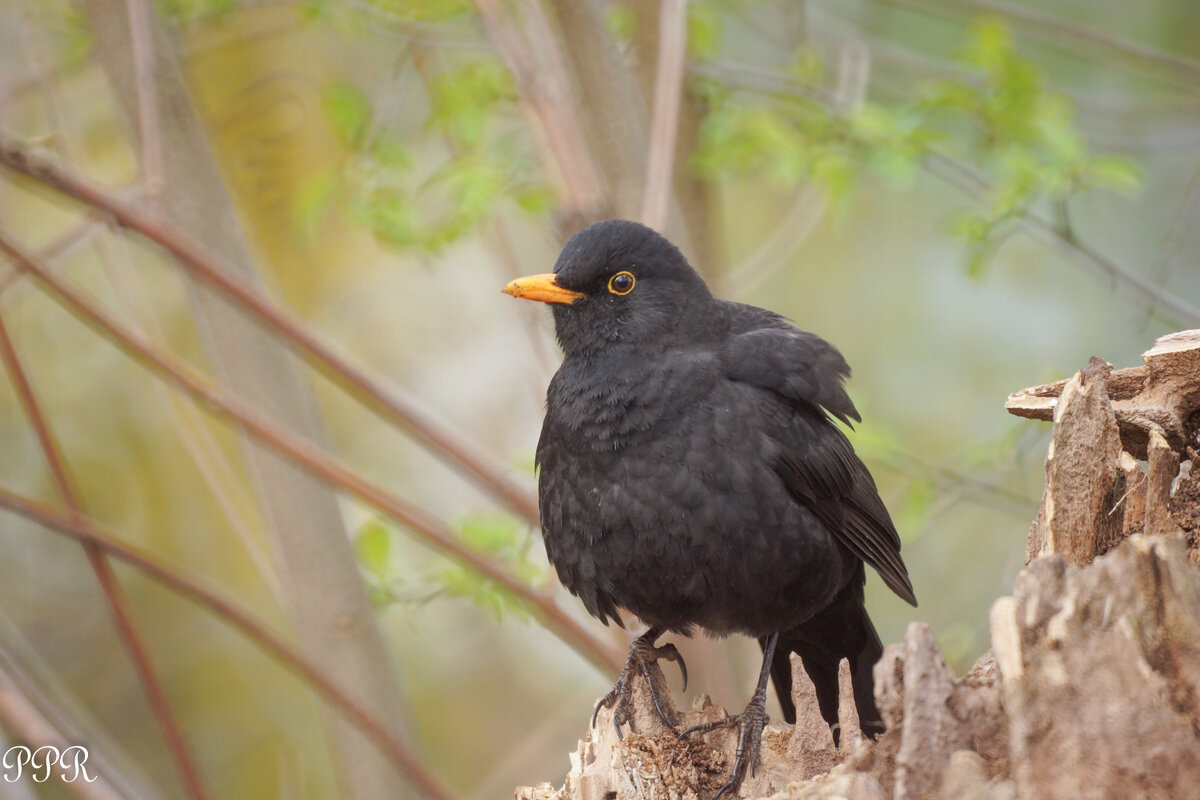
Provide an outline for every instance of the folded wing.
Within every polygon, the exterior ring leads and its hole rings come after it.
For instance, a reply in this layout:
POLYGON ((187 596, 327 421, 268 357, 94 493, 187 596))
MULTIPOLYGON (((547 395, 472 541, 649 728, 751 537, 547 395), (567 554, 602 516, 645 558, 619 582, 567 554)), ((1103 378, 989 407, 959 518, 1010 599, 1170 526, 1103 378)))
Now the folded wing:
POLYGON ((860 418, 842 384, 850 371, 844 359, 832 346, 815 335, 790 327, 779 317, 761 312, 735 326, 726 355, 726 375, 732 380, 753 385, 782 399, 792 410, 791 418, 777 428, 763 432, 779 445, 773 467, 793 496, 807 507, 848 550, 878 571, 887 586, 908 602, 916 606, 913 588, 900 555, 900 539, 871 477, 841 430, 829 418, 833 417, 847 424, 860 418))

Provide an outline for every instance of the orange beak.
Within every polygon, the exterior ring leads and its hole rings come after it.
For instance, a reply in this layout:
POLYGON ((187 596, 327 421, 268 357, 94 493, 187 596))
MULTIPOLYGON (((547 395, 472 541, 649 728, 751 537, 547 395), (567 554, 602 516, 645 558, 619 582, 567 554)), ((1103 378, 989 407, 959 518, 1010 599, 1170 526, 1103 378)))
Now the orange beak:
POLYGON ((504 287, 503 292, 518 298, 527 299, 550 303, 572 304, 577 300, 585 296, 584 293, 573 291, 562 287, 557 284, 556 275, 552 273, 521 277, 510 282, 504 287))

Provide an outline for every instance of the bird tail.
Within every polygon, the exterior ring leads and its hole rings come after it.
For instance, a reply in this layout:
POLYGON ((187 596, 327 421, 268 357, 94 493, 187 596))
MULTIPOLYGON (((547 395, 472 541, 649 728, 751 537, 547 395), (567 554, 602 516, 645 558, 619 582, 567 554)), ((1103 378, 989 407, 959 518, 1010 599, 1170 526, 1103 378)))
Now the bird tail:
POLYGON ((849 663, 854 699, 861 731, 871 739, 885 731, 875 702, 873 668, 883 654, 881 641, 864 607, 861 583, 852 582, 829 606, 800 625, 781 632, 770 669, 771 676, 786 722, 796 723, 796 710, 792 696, 791 652, 799 655, 806 672, 814 685, 820 714, 830 727, 836 746, 840 742, 838 673, 841 660, 845 657, 849 663))

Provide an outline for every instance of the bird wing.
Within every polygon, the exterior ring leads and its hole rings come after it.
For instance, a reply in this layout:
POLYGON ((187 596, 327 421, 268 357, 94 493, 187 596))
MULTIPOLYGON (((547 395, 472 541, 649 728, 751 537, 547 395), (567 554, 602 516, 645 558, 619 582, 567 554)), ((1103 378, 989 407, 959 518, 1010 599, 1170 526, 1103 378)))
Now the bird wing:
POLYGON ((843 380, 850 375, 850 368, 839 352, 817 335, 791 327, 783 317, 756 307, 730 303, 732 326, 727 374, 731 379, 755 385, 773 392, 792 402, 808 405, 832 415, 847 425, 862 419, 845 391, 843 380))
POLYGON ((848 418, 860 419, 842 384, 850 369, 836 349, 815 335, 794 329, 772 314, 759 318, 770 327, 733 326, 726 354, 726 376, 732 380, 767 390, 790 406, 790 414, 768 415, 765 433, 777 446, 773 466, 792 495, 806 506, 839 541, 856 556, 877 570, 888 586, 907 602, 916 605, 913 589, 901 557, 899 537, 869 473, 844 435, 829 418, 830 414, 848 424, 848 418))

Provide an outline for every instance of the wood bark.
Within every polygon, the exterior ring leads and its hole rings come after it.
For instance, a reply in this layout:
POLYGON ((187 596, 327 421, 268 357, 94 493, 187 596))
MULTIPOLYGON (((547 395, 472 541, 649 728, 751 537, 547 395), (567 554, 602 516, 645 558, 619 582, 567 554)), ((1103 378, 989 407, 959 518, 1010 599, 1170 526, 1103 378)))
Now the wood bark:
MULTIPOLYGON (((1056 800, 1060 798, 1200 798, 1200 557, 1200 483, 1189 468, 1196 455, 1196 409, 1200 404, 1200 331, 1163 336, 1144 356, 1147 366, 1118 371, 1096 358, 1070 379, 1010 395, 1010 412, 1054 422, 1043 502, 1028 538, 1029 566, 1017 578, 1012 595, 996 600, 990 612, 991 647, 962 678, 950 672, 927 625, 912 623, 903 642, 889 645, 875 670, 877 702, 888 730, 876 742, 849 735, 839 751, 819 715, 811 684, 797 660, 793 666, 798 722, 792 727, 774 720, 763 734, 763 757, 756 776, 742 784, 740 798, 894 800, 1056 800)), ((725 777, 734 752, 731 735, 681 741, 652 715, 646 695, 636 694, 638 734, 619 737, 604 712, 581 741, 564 784, 518 788, 518 800, 632 800, 636 798, 709 798, 725 777)), ((856 731, 847 671, 842 663, 842 731, 856 731)), ((725 714, 704 697, 681 720, 687 726, 725 714)))

